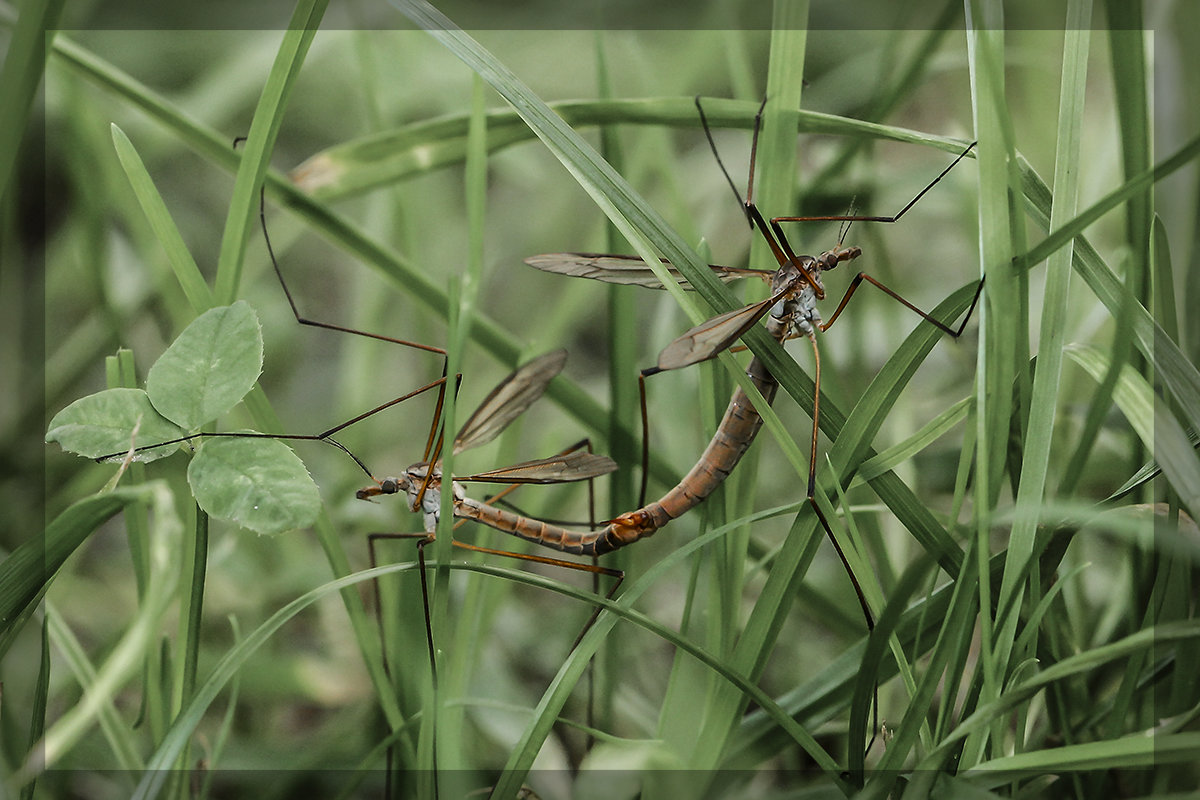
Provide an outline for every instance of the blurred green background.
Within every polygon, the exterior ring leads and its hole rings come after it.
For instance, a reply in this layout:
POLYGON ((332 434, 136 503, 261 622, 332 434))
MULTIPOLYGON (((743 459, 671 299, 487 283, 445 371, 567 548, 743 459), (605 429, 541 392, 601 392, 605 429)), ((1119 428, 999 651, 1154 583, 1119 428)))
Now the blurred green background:
MULTIPOLYGON (((140 376, 192 316, 114 156, 110 124, 130 136, 202 271, 214 268, 233 175, 193 152, 179 136, 52 57, 45 76, 45 238, 21 243, 27 253, 46 253, 46 417, 105 384, 103 359, 119 346, 133 349, 140 376)), ((571 353, 565 375, 608 408, 611 361, 607 286, 534 272, 521 259, 540 252, 608 250, 603 215, 541 143, 526 140, 488 159, 483 272, 476 313, 495 321, 527 358, 563 346, 571 353)), ((330 596, 284 628, 240 672, 240 693, 221 769, 294 769, 275 796, 345 788, 325 770, 354 769, 386 732, 340 599, 330 596)), ((473 73, 425 34, 417 31, 322 31, 298 79, 270 164, 279 171, 356 137, 470 110, 473 73)), ((762 98, 770 32, 755 30, 482 30, 476 37, 547 101, 598 97, 597 51, 602 48, 616 98, 762 98)), ((971 140, 972 114, 964 33, 956 28, 934 37, 915 20, 908 31, 813 30, 809 35, 802 108, 971 140), (921 69, 910 77, 903 70, 920 54, 921 69)), ((288 432, 314 433, 438 377, 442 363, 428 354, 296 325, 255 231, 239 293, 261 317, 267 349, 261 384, 288 432)), ((470 580, 486 583, 480 617, 455 622, 479 632, 465 677, 469 764, 495 770, 565 655, 590 609, 556 595, 485 578, 455 575, 451 620, 470 580)), ((282 34, 271 31, 92 31, 71 31, 70 39, 230 141, 244 134, 282 34)), ((270 235, 302 312, 313 318, 440 346, 447 340, 445 318, 269 200, 270 235)), ((624 175, 687 240, 710 251, 713 263, 745 266, 751 235, 698 127, 618 125, 624 175)), ((847 240, 865 249, 857 264, 924 309, 979 276, 974 163, 968 160, 897 225, 854 225, 847 240)), ((213 525, 200 673, 232 645, 228 616, 247 632, 289 600, 332 577, 319 545, 307 530, 266 538, 213 525)), ((763 213, 894 213, 949 162, 947 153, 912 145, 802 134, 795 203, 763 213)), ((469 260, 463 165, 421 171, 394 185, 331 204, 442 288, 469 260)), ((630 740, 603 751, 615 767, 643 767, 664 756, 636 745, 653 737, 669 675, 704 689, 709 673, 672 673, 672 649, 643 630, 618 625, 600 672, 606 729, 630 740)), ((863 634, 857 603, 834 554, 823 546, 759 683, 773 698, 823 668, 863 634)), ((138 606, 121 525, 111 524, 89 540, 56 581, 49 600, 93 660, 102 660, 138 606)), ((650 484, 655 497, 696 460, 728 396, 728 377, 708 366, 659 376, 648 383, 652 448, 664 469, 650 484)), ((1053 173, 1061 31, 1012 30, 1005 42, 1007 96, 1020 152, 1047 181, 1053 173)), ((823 390, 848 409, 916 320, 898 304, 866 287, 822 342, 823 390)), ((367 567, 366 532, 419 530, 420 522, 395 497, 370 505, 352 497, 366 478, 332 447, 298 446, 356 569, 367 567)), ((975 323, 958 343, 941 342, 905 392, 874 444, 879 450, 904 439, 973 390, 975 323)), ((1122 182, 1105 35, 1093 38, 1078 207, 1084 208, 1122 182)), ((725 626, 730 638, 762 583, 752 559, 742 596, 718 599, 719 576, 705 565, 671 572, 638 606, 669 626, 678 626, 687 593, 700 586, 692 626, 725 626)), ((585 436, 609 453, 608 430, 589 428, 545 398, 496 443, 455 463, 459 473, 547 455, 585 436)), ((1165 155, 1195 130, 1195 90, 1184 78, 1196 56, 1180 24, 1154 38, 1156 141, 1165 155)), ((384 412, 338 437, 381 478, 419 460, 433 410, 430 398, 384 412)), ((729 508, 762 509, 803 500, 804 482, 765 433, 729 508)), ((949 513, 964 432, 961 425, 896 470, 929 508, 949 513)), ((45 455, 46 518, 101 487, 114 472, 49 447, 45 455)), ((632 289, 638 368, 691 324, 665 294, 632 289)), ((1128 426, 1115 415, 1102 434, 1077 495, 1094 503, 1129 477, 1128 426)), ((1187 276, 1197 195, 1194 168, 1157 187, 1179 275, 1187 276)), ((408 573, 398 596, 408 658, 391 666, 410 709, 418 707, 425 666, 416 578, 408 573)), ((635 575, 706 528, 703 507, 610 561, 635 575)), ((460 420, 509 369, 472 340, 461 353, 460 420)), ((1068 316, 1068 341, 1108 346, 1112 317, 1077 280, 1068 316)), ((587 508, 579 489, 530 487, 516 501, 537 515, 582 520, 587 508)), ((916 546, 891 515, 866 513, 858 521, 902 569, 916 546)), ((751 135, 743 129, 714 131, 724 164, 744 192, 751 135)), ((11 501, 42 475, 9 475, 9 549, 32 533, 38 518, 11 501)), ((544 746, 538 764, 549 770, 577 765, 585 749, 579 732, 561 732, 544 746)), ((97 736, 67 752, 58 768, 101 771, 116 765, 97 736)), ((816 253, 838 242, 835 225, 788 228, 798 252, 816 253)), ((761 558, 787 534, 791 515, 753 524, 751 552, 761 558)), ((1094 389, 1092 378, 1069 368, 1061 396, 1065 430, 1083 413, 1069 398, 1094 389)), ((121 777, 80 785, 67 776, 43 784, 90 796, 119 796, 129 789, 121 777)), ((73 677, 56 670, 50 690, 51 720, 79 700, 73 677)), ((1121 220, 1112 213, 1087 233, 1102 254, 1121 246, 1121 220)), ((1101 547, 1081 596, 1099 592, 1120 568, 1101 547)), ((798 442, 805 443, 812 421, 783 396, 776 409, 798 442)), ((136 717, 142 688, 135 679, 113 700, 125 719, 136 717)), ((195 739, 201 752, 218 733, 225 702, 219 699, 195 739)), ((495 530, 463 528, 461 538, 501 549, 515 545, 495 530)), ((782 774, 806 763, 786 748, 763 759, 782 774)), ((621 511, 620 492, 600 481, 601 517, 621 511)), ((186 458, 177 456, 148 470, 180 483, 186 458)), ((545 772, 544 798, 572 782, 569 773, 545 772)), ((565 714, 582 721, 585 690, 580 686, 565 714)), ((32 408, 8 417, 27 430, 38 426, 32 408)), ((7 660, 37 657, 31 636, 7 660)), ((812 363, 806 343, 789 348, 804 369, 812 363)), ((854 273, 825 281, 835 299, 854 273)), ((1042 268, 1030 275, 1035 321, 1042 268)), ((411 560, 408 544, 388 549, 388 559, 411 560)), ((635 480, 637 465, 623 459, 621 481, 635 480)), ((836 740, 844 728, 834 721, 817 733, 836 740)), ((536 566, 582 588, 590 581, 536 566)), ((855 505, 877 502, 860 490, 849 495, 855 505)), ((36 199, 39 176, 22 175, 36 199)), ((249 426, 236 412, 223 428, 249 426)), ((28 299, 3 293, 10 310, 28 299)), ((1030 15, 1030 28, 1057 23, 1030 15)), ((504 105, 489 90, 488 109, 504 105)))

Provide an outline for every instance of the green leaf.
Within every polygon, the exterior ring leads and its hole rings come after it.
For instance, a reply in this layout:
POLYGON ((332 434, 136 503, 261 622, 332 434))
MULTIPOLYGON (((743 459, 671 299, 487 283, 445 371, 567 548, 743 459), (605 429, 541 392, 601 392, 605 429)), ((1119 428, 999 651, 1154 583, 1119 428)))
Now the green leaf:
POLYGON ((210 439, 201 447, 189 465, 188 478, 198 505, 212 517, 231 521, 262 534, 274 534, 311 525, 322 508, 317 487, 301 461, 288 446, 277 440, 256 437, 210 439))
POLYGON ((213 309, 201 315, 186 328, 151 368, 147 380, 147 392, 153 405, 165 417, 190 430, 195 429, 228 411, 250 391, 262 370, 263 344, 260 324, 252 308, 242 300, 233 305, 213 309))
MULTIPOLYGON (((186 432, 162 417, 156 410, 145 391, 133 388, 114 388, 81 398, 62 410, 52 419, 46 435, 46 442, 58 442, 63 449, 91 459, 115 453, 123 453, 133 446, 136 426, 136 445, 142 446, 184 437, 186 432)), ((152 461, 171 454, 177 449, 176 445, 168 447, 139 451, 134 456, 135 461, 152 461)))

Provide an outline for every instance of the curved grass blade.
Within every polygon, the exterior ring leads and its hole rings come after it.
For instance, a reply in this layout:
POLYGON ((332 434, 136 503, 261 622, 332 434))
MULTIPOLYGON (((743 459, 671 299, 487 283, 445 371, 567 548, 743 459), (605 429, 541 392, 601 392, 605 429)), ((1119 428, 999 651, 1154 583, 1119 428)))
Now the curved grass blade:
MULTIPOLYGON (((1184 505, 1195 519, 1200 519, 1200 461, 1183 427, 1170 410, 1156 402, 1152 388, 1140 374, 1127 364, 1123 369, 1113 392, 1113 399, 1147 449, 1153 452, 1159 466, 1184 505)), ((1109 356, 1094 348, 1081 345, 1071 345, 1066 350, 1066 354, 1097 380, 1102 380, 1109 368, 1109 356)))
POLYGON ((214 291, 217 302, 231 304, 236 298, 244 256, 250 234, 253 229, 259 194, 268 166, 269 155, 274 146, 291 91, 328 4, 328 0, 299 0, 291 18, 254 113, 234 187, 223 232, 214 291))
MULTIPOLYGON (((288 173, 295 185, 315 198, 331 201, 352 197, 464 159, 470 115, 463 113, 423 121, 344 142, 317 153, 288 173)), ((692 128, 698 125, 693 96, 551 102, 547 105, 567 124, 576 128, 593 125, 632 124, 692 128)), ((909 129, 808 110, 794 111, 799 132, 878 139, 930 146, 953 154, 962 150, 960 141, 909 129)), ((489 109, 487 113, 487 150, 489 154, 536 137, 513 109, 489 109)), ((709 124, 714 128, 752 129, 759 102, 706 97, 704 105, 709 124)))
POLYGON ((0 654, 4 653, 27 616, 27 611, 37 604, 52 578, 65 561, 92 532, 131 503, 146 501, 150 490, 122 488, 105 494, 90 496, 75 502, 53 520, 41 536, 26 541, 11 552, 0 565, 0 643, 0 654))

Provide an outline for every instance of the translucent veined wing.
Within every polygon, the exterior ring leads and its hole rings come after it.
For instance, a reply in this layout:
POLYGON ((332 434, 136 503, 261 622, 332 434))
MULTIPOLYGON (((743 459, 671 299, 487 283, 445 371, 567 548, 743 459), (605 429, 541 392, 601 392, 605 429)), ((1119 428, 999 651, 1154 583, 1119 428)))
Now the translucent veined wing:
MULTIPOLYGON (((532 256, 525 259, 525 263, 540 270, 575 277, 582 277, 616 284, 633 285, 662 289, 663 285, 642 259, 635 256, 611 255, 587 253, 555 253, 532 256)), ((724 282, 750 277, 756 277, 769 282, 774 273, 769 271, 709 265, 714 274, 724 282)), ((664 261, 671 276, 686 290, 694 289, 677 269, 664 261)))
POLYGON ((786 294, 787 288, 762 301, 712 318, 694 327, 680 336, 660 352, 657 365, 659 370, 677 369, 712 358, 720 352, 728 348, 771 309, 773 305, 786 294))
POLYGON ((617 469, 617 465, 610 457, 584 452, 576 452, 522 463, 465 477, 455 477, 459 481, 542 484, 577 481, 611 473, 617 469))
POLYGON ((520 367, 501 382, 485 399, 462 427, 454 443, 454 452, 458 453, 491 441, 509 424, 543 394, 548 384, 563 368, 567 355, 566 351, 560 349, 539 357, 520 367))

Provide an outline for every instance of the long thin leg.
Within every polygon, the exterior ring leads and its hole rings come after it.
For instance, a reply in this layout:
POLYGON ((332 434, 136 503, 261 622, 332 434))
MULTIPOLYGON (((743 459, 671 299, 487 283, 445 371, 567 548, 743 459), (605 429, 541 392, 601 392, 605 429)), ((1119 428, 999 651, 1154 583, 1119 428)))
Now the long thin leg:
MULTIPOLYGON (((977 142, 972 142, 967 148, 893 216, 854 215, 796 216, 782 216, 770 218, 770 227, 774 237, 768 233, 759 216, 759 226, 777 258, 780 250, 804 275, 812 287, 818 300, 823 299, 825 294, 819 282, 814 280, 810 270, 806 267, 805 260, 795 255, 780 224, 784 222, 841 221, 847 223, 842 229, 839 236, 839 245, 843 241, 851 223, 856 221, 869 222, 895 223, 953 169, 974 147, 977 142)), ((821 329, 827 329, 836 318, 859 283, 865 278, 908 307, 955 337, 960 333, 974 308, 973 303, 957 333, 918 309, 898 294, 864 273, 859 272, 832 317, 821 329)), ((752 207, 749 198, 746 207, 752 207)), ((753 209, 755 215, 758 209, 753 209)))
POLYGON ((791 263, 799 270, 812 286, 818 300, 824 298, 824 291, 815 275, 817 269, 810 260, 802 259, 794 253, 782 230, 773 219, 769 226, 753 201, 753 195, 757 147, 766 98, 761 103, 754 120, 746 198, 742 199, 719 154, 698 95, 695 102, 704 132, 715 159, 733 193, 741 205, 752 230, 757 227, 769 246, 780 268, 791 263))
POLYGON ((877 287, 906 307, 954 338, 958 338, 964 330, 972 315, 982 291, 984 280, 980 281, 971 304, 958 327, 952 328, 916 306, 899 294, 868 274, 860 271, 851 282, 848 288, 831 317, 819 326, 822 332, 828 330, 833 324, 846 306, 854 292, 864 280, 877 287))
MULTIPOLYGON (((854 589, 864 616, 869 636, 873 634, 875 626, 874 616, 868 604, 863 590, 846 556, 817 500, 816 485, 816 466, 819 424, 820 374, 820 354, 815 335, 810 333, 808 337, 812 346, 814 357, 814 395, 812 419, 813 423, 810 445, 810 455, 807 499, 826 533, 828 539, 833 546, 854 589)), ((878 717, 879 711, 878 684, 874 687, 873 710, 873 732, 878 732, 878 717)), ((867 751, 874 744, 874 733, 867 747, 867 751)))
MULTIPOLYGON (((422 507, 424 496, 434 478, 436 471, 434 467, 439 460, 445 436, 444 421, 442 416, 444 393, 439 393, 438 401, 432 421, 423 458, 423 462, 429 465, 420 487, 410 507, 414 512, 422 507)), ((456 397, 461 384, 462 374, 456 375, 455 392, 456 397)))
MULTIPOLYGON (((623 571, 601 566, 597 563, 583 564, 550 557, 536 555, 493 550, 480 546, 466 544, 455 540, 454 545, 462 548, 546 564, 589 572, 597 577, 604 576, 615 578, 616 582, 606 595, 610 600, 624 576, 623 571)), ((599 525, 595 518, 593 484, 589 477, 588 482, 589 504, 589 528, 593 529, 599 525)), ((592 452, 591 438, 586 438, 557 453, 560 455, 566 455, 582 449, 592 452)), ((519 488, 523 484, 512 484, 500 492, 487 498, 485 502, 489 504, 496 504, 509 494, 519 488)), ((594 622, 599 611, 598 607, 572 645, 571 650, 575 648, 594 622)), ((599 584, 594 584, 595 593, 599 594, 599 584)))
MULTIPOLYGON (((593 577, 593 592, 600 595, 599 579, 604 575, 615 579, 605 597, 610 600, 623 580, 624 575, 622 571, 601 566, 593 560, 593 564, 582 564, 561 559, 533 554, 518 553, 471 544, 454 539, 451 546, 465 550, 507 557, 591 573, 593 577)), ((381 539, 390 538, 400 539, 419 538, 418 549, 422 579, 422 602, 432 674, 436 675, 435 652, 430 611, 430 605, 423 549, 434 537, 433 533, 415 534, 391 534, 375 533, 368 537, 372 567, 376 562, 375 542, 381 539)), ((574 650, 598 617, 601 607, 597 606, 572 644, 570 650, 574 650)), ((592 452, 591 440, 586 438, 560 451, 559 455, 566 455, 582 449, 592 452)), ((589 681, 587 714, 589 728, 594 727, 594 685, 589 681)), ((589 527, 596 528, 593 482, 588 479, 589 508, 589 527)), ((524 484, 512 484, 496 494, 487 498, 485 502, 493 505, 524 484)), ((435 461, 441 449, 443 437, 439 436, 433 455, 435 461)), ((428 469, 425 486, 429 485, 434 469, 428 469)), ((459 520, 453 527, 456 531, 467 520, 459 520)), ((590 732, 587 737, 589 750, 592 742, 590 732)), ((376 599, 379 604, 378 584, 376 585, 376 599)), ((384 635, 380 616, 381 640, 384 635)), ((419 496, 414 508, 420 508, 419 496)), ((436 416, 434 425, 438 425, 436 416)))
MULTIPOLYGON (((444 398, 444 387, 448 363, 447 354, 445 349, 406 340, 309 318, 301 314, 292 293, 289 288, 272 245, 266 221, 265 210, 265 185, 260 190, 260 203, 259 216, 265 244, 275 273, 295 318, 300 325, 315 327, 364 337, 438 354, 443 357, 442 380, 437 403, 434 428, 439 420, 444 398)), ((434 471, 430 470, 420 491, 419 498, 424 495, 434 471)), ((424 460, 429 461, 428 453, 433 442, 434 431, 432 429, 426 447, 426 456, 424 460)), ((345 425, 329 430, 328 436, 345 425)), ((357 419, 345 424, 352 424, 357 419)))
MULTIPOLYGON (((432 628, 427 570, 424 547, 436 538, 431 533, 375 533, 368 536, 371 565, 376 566, 375 542, 382 539, 399 539, 418 538, 417 549, 421 582, 422 604, 433 691, 438 691, 436 660, 436 649, 432 628)), ((562 559, 534 554, 519 553, 467 543, 454 539, 451 543, 454 547, 464 550, 509 558, 589 573, 596 577, 607 576, 614 579, 612 585, 604 596, 605 600, 611 600, 624 579, 624 571, 593 564, 573 562, 562 559)), ((596 606, 583 627, 570 646, 568 653, 573 652, 599 616, 602 606, 596 606)), ((377 609, 377 613, 385 671, 389 670, 381 609, 377 609)), ((589 681, 588 704, 588 728, 593 728, 592 708, 593 698, 591 686, 589 681)), ((381 603, 379 589, 376 581, 375 592, 377 606, 381 603)), ((456 531, 467 520, 461 520, 453 527, 456 531)), ((593 738, 589 732, 588 743, 589 749, 593 738)))
MULTIPOLYGON (((857 221, 891 223, 896 222, 926 194, 968 154, 977 143, 973 142, 932 181, 913 197, 899 212, 891 216, 841 215, 794 217, 773 217, 770 224, 785 254, 795 259, 779 222, 830 221, 843 221, 848 224, 843 228, 839 241, 844 238, 850 223, 857 221)), ((958 338, 971 318, 981 293, 984 281, 980 281, 971 305, 957 328, 952 328, 933 317, 878 280, 864 272, 859 272, 852 281, 831 317, 819 326, 822 331, 828 330, 839 316, 858 287, 864 280, 874 285, 899 302, 952 337, 958 338)), ((815 292, 818 284, 810 280, 815 292)), ((824 292, 817 292, 819 300, 824 292)), ((807 278, 809 273, 801 268, 807 278)))
MULTIPOLYGON (((385 539, 417 539, 417 551, 426 639, 431 675, 431 685, 435 694, 439 688, 436 660, 436 648, 432 628, 425 547, 437 538, 431 533, 375 533, 367 535, 371 568, 378 566, 376 542, 385 539)), ((535 554, 519 553, 467 543, 456 539, 451 542, 452 546, 463 550, 510 558, 590 573, 597 577, 604 575, 615 579, 604 600, 611 600, 624 579, 624 572, 594 564, 579 563, 535 554)), ((381 607, 382 600, 377 579, 373 582, 383 663, 385 674, 391 675, 381 607)), ((582 629, 570 646, 568 654, 575 649, 599 616, 602 607, 596 606, 582 629)), ((589 686, 589 729, 593 726, 591 716, 591 690, 589 686)), ((433 760, 437 765, 435 732, 433 760)), ((454 527, 456 531, 467 520, 460 520, 454 527)), ((589 746, 592 737, 588 734, 589 746)), ((435 773, 435 794, 437 777, 435 773)))
MULTIPOLYGON (((360 458, 339 442, 332 438, 333 435, 365 419, 434 388, 444 387, 447 378, 442 377, 406 394, 388 401, 318 434, 279 434, 255 432, 201 432, 154 444, 136 448, 136 452, 206 438, 255 438, 294 441, 322 441, 338 448, 348 455, 370 478, 375 479, 371 472, 360 458)), ((94 459, 99 463, 113 458, 126 456, 127 450, 104 455, 94 459)))
POLYGON ((308 318, 301 314, 286 281, 272 246, 265 218, 265 186, 260 191, 260 224, 269 256, 276 274, 296 320, 299 324, 361 336, 438 354, 444 357, 447 355, 444 349, 415 342, 308 318))
MULTIPOLYGON (((718 151, 699 96, 697 95, 694 100, 706 138, 716 161, 739 204, 748 211, 752 204, 756 154, 758 139, 766 98, 761 102, 754 119, 748 181, 747 182, 747 198, 743 199, 719 155, 718 151)), ((755 221, 747 214, 748 220, 752 230, 755 225, 755 221)))
POLYGON ((975 146, 978 142, 972 142, 935 178, 894 215, 890 216, 846 215, 812 216, 784 216, 772 218, 772 222, 837 221, 856 222, 854 221, 892 223, 898 221, 909 210, 960 162, 975 146))
MULTIPOLYGON (((604 596, 605 600, 611 600, 624 579, 624 571, 601 566, 596 563, 579 563, 557 558, 525 553, 519 553, 470 544, 454 540, 453 545, 462 549, 590 573, 593 575, 593 592, 599 596, 599 580, 602 575, 615 579, 604 596)), ((593 743, 593 737, 590 731, 594 726, 594 687, 593 676, 589 676, 587 704, 587 723, 589 730, 585 747, 590 750, 593 743)), ((597 605, 570 646, 568 654, 574 651, 598 618, 603 607, 597 605)))
POLYGON ((644 370, 639 375, 639 385, 642 447, 641 466, 641 474, 638 507, 643 508, 646 504, 649 468, 649 428, 646 389, 645 380, 648 372, 644 370))
MULTIPOLYGON (((564 568, 614 578, 616 582, 606 595, 606 599, 611 599, 624 577, 624 571, 601 566, 534 554, 514 552, 477 545, 454 539, 451 543, 454 548, 564 568)), ((383 540, 417 539, 418 557, 422 579, 422 596, 425 619, 426 636, 434 679, 434 687, 437 687, 436 668, 434 661, 435 647, 431 619, 429 612, 430 607, 425 569, 424 547, 437 538, 431 532, 414 533, 373 533, 368 535, 369 558, 372 568, 378 566, 376 542, 383 540)), ((574 649, 590 627, 600 610, 596 608, 583 630, 573 642, 570 649, 574 649)), ((377 607, 382 603, 376 582, 375 597, 377 607)), ((454 527, 456 531, 467 520, 460 520, 454 527)), ((388 667, 385 646, 384 667, 388 667)), ((381 622, 381 641, 384 634, 381 622)))
MULTIPOLYGON (((378 566, 376 542, 383 539, 418 539, 417 546, 418 564, 422 593, 422 601, 432 689, 436 694, 438 686, 435 646, 433 638, 424 547, 436 538, 430 533, 376 533, 367 535, 370 566, 374 568, 378 566)), ((388 656, 388 647, 382 609, 383 603, 378 577, 372 581, 376 610, 376 618, 379 631, 381 658, 385 675, 391 678, 390 662, 388 656)), ((392 797, 391 784, 393 749, 388 745, 384 797, 392 797)), ((434 797, 438 797, 437 756, 437 738, 436 731, 432 737, 432 757, 435 768, 433 777, 434 797)), ((430 723, 436 725, 436 714, 430 723)))
MULTIPOLYGON (((422 595, 425 620, 425 629, 434 688, 437 686, 437 679, 434 644, 431 622, 425 565, 424 546, 435 539, 434 535, 428 532, 411 533, 368 533, 368 546, 370 566, 374 568, 378 566, 377 542, 383 540, 394 540, 417 539, 417 549, 422 588, 422 595)), ((377 578, 373 582, 377 619, 383 656, 383 664, 386 674, 390 675, 390 667, 387 656, 386 636, 382 616, 382 598, 377 578)))

